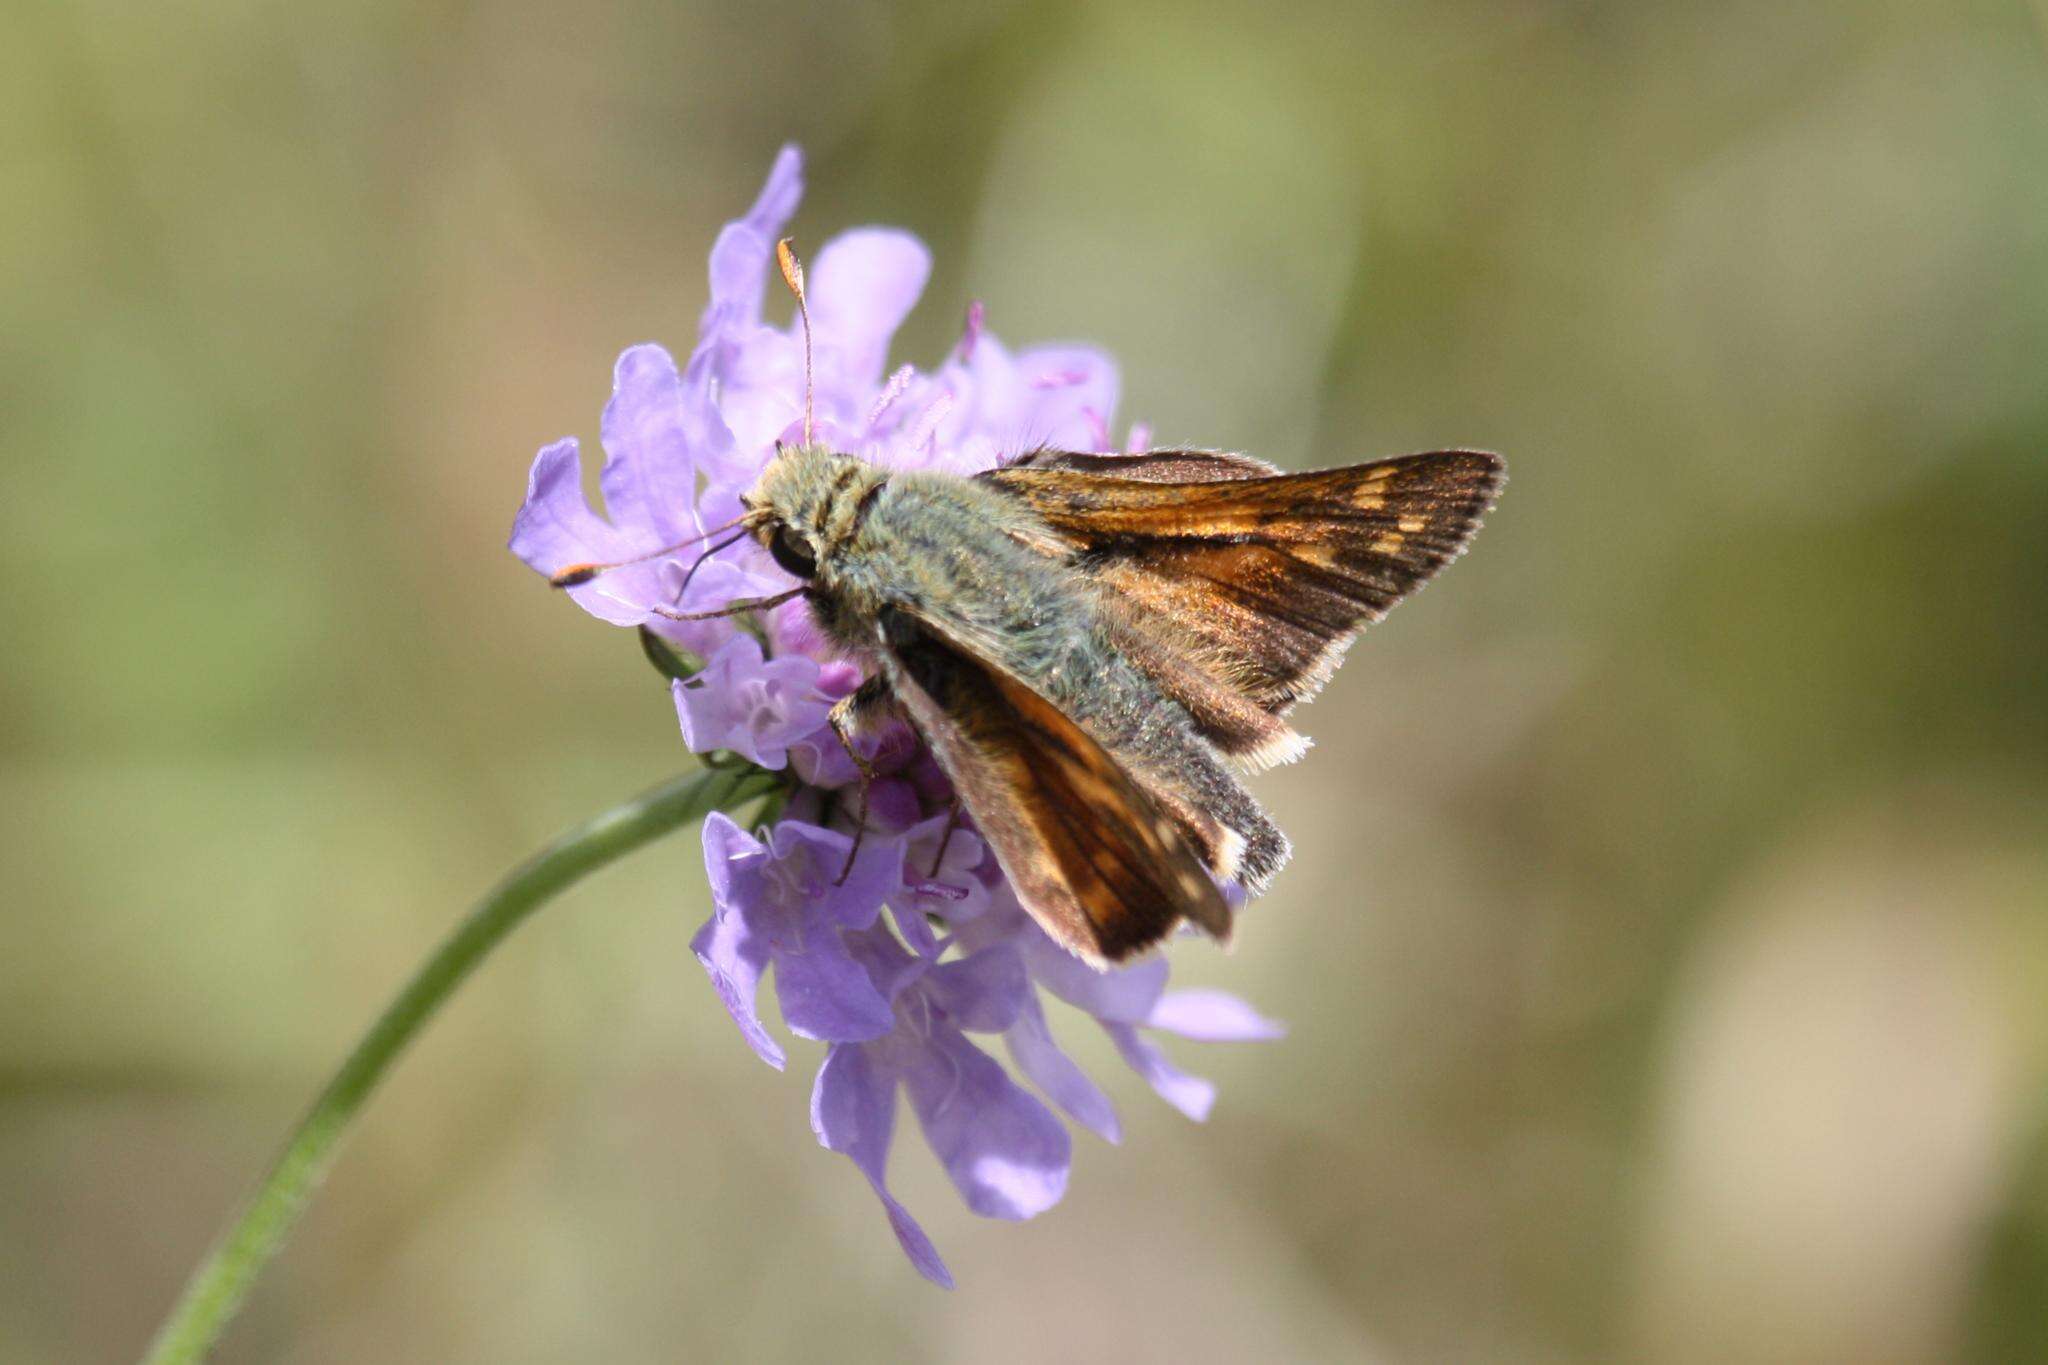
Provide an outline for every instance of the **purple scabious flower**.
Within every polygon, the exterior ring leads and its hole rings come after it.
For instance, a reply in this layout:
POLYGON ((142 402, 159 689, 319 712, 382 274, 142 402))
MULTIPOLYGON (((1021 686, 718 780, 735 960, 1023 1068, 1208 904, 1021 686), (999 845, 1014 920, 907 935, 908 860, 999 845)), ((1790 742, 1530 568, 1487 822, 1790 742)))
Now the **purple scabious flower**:
MULTIPOLYGON (((800 600, 765 614, 755 635, 729 619, 677 623, 657 609, 699 611, 785 589, 789 579, 749 537, 688 573, 695 549, 614 569, 567 590, 585 610, 612 624, 640 627, 705 658, 704 666, 672 687, 686 746, 787 774, 787 795, 772 823, 751 832, 721 812, 704 823, 703 845, 714 910, 691 946, 749 1047, 779 1070, 787 1054, 761 1021, 756 1000, 769 974, 789 1031, 828 1046, 812 1090, 811 1119, 820 1144, 849 1158, 871 1184, 905 1253, 924 1276, 949 1288, 953 1279, 927 1236, 889 1190, 885 1172, 901 1097, 968 1207, 989 1218, 1028 1219, 1060 1200, 1071 1163, 1071 1137, 1055 1111, 1113 1143, 1121 1134, 1110 1099, 1057 1044, 1045 1002, 1050 997, 1095 1020, 1127 1064, 1170 1103, 1197 1121, 1209 1114, 1215 1087, 1173 1066, 1152 1035, 1221 1042, 1277 1038, 1280 1027, 1221 991, 1168 991, 1164 958, 1100 972, 1058 947, 1022 909, 988 846, 958 819, 948 779, 914 734, 900 728, 875 742, 867 829, 849 868, 857 771, 826 723, 826 710, 859 682, 855 669, 827 654, 800 600), (1008 1067, 987 1046, 1000 1036, 1008 1067)), ((601 425, 603 516, 585 499, 578 442, 567 438, 540 450, 510 540, 512 552, 540 573, 643 555, 730 521, 778 442, 800 433, 804 398, 803 345, 792 308, 782 326, 762 320, 773 245, 802 197, 801 158, 793 146, 781 151, 754 206, 723 229, 710 255, 710 294, 695 347, 681 368, 660 345, 636 345, 620 355, 601 425)), ((1085 345, 1006 349, 973 304, 960 340, 934 370, 888 366, 891 337, 921 295, 931 264, 924 244, 901 230, 862 227, 826 242, 809 268, 817 442, 881 464, 973 474, 1036 447, 1108 450, 1119 376, 1108 356, 1085 345)))

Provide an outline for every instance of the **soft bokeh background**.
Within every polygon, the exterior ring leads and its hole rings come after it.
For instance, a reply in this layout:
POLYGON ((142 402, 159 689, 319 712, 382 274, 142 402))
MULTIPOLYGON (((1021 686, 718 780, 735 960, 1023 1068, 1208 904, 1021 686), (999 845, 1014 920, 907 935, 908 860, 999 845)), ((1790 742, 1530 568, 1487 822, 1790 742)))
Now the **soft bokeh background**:
POLYGON ((666 843, 580 889, 517 936, 403 1063, 221 1358, 280 1362, 733 1359, 2018 1360, 2048 1347, 2048 8, 2009 0, 1636 3, 987 4, 287 5, 15 5, 0 62, 0 404, 7 534, 0 538, 0 1356, 26 1364, 131 1358, 236 1195, 351 1039, 474 893, 549 833, 686 763, 666 696, 631 642, 551 596, 502 546, 535 447, 595 427, 615 352, 640 339, 690 345, 709 243, 790 138, 812 154, 803 241, 867 220, 906 224, 933 244, 938 269, 898 354, 933 361, 976 296, 1007 340, 1097 339, 1124 361, 1126 404, 1165 439, 1241 448, 1299 466, 1461 443, 1507 451, 1515 481, 1473 555, 1371 637, 1304 721, 1320 743, 1306 764, 1259 781, 1301 850, 1230 956, 1184 945, 1182 978, 1237 988, 1294 1027, 1282 1045, 1178 1050, 1225 1089, 1206 1128, 1169 1112, 1071 1026, 1126 1111, 1123 1147, 1082 1138, 1066 1204, 1023 1227, 974 1220, 910 1140, 901 1185, 964 1281, 947 1297, 909 1272, 861 1180, 807 1131, 807 1064, 772 1075, 740 1043, 685 948, 705 905, 694 837, 666 843))

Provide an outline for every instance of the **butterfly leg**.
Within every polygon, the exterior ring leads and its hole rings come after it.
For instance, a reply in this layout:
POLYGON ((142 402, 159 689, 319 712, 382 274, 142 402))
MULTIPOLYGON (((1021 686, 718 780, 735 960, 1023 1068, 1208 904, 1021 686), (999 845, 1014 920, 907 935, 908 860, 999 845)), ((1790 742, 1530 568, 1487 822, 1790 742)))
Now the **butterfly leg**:
POLYGON ((868 818, 870 788, 877 775, 872 764, 859 750, 854 741, 865 718, 870 717, 889 701, 890 695, 886 682, 876 676, 865 681, 855 691, 834 704, 828 713, 827 720, 859 775, 855 827, 850 848, 835 885, 843 885, 850 875, 865 833, 868 818))
POLYGON ((960 799, 955 795, 949 806, 947 822, 944 828, 931 867, 930 876, 934 881, 938 878, 953 834, 959 827, 961 807, 960 799))
POLYGON ((710 611, 685 613, 663 606, 655 606, 649 609, 666 619, 689 622, 716 619, 778 606, 810 591, 809 585, 801 585, 784 592, 767 596, 737 599, 720 608, 710 611))

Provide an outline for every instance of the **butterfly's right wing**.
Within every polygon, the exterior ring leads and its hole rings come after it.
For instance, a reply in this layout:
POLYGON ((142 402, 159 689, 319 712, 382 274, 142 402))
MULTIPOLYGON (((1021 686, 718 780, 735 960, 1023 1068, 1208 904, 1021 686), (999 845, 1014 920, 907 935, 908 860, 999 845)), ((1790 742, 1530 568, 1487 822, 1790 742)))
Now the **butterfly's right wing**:
MULTIPOLYGON (((1029 505, 1057 538, 1051 550, 1071 557, 1168 657, 1177 650, 1248 705, 1276 718, 1320 688, 1353 637, 1461 552, 1504 482, 1501 458, 1478 451, 1431 452, 1325 471, 1285 474, 1249 457, 1221 452, 1163 451, 1127 456, 1047 452, 977 477, 1029 505)), ((1221 698, 1195 697, 1219 711, 1203 728, 1226 752, 1243 754, 1292 733, 1223 714, 1221 698)), ((1157 679, 1186 704, 1170 679, 1157 679)))
POLYGON ((1026 910, 1064 947, 1097 965, 1122 961, 1155 945, 1186 918, 1222 940, 1230 935, 1230 912, 1184 824, 1214 819, 1177 805, 1172 814, 1109 752, 1044 696, 930 619, 893 607, 882 614, 883 657, 889 685, 944 767, 982 835, 988 839, 1026 910))

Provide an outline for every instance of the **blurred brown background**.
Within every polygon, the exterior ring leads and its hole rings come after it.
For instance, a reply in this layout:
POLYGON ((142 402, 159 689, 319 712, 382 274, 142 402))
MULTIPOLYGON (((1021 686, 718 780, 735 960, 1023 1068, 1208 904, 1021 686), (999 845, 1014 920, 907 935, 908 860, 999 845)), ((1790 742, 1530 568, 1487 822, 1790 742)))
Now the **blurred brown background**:
POLYGON ((1224 1086, 1213 1122, 1190 1126, 1087 1045, 1127 1117, 1120 1149, 1081 1136, 1067 1202, 1028 1226, 974 1220, 910 1136, 899 1183, 964 1282, 948 1297, 903 1265, 863 1182, 807 1131, 809 1046, 777 1077, 742 1046, 685 947, 706 906, 694 835, 588 883, 521 933, 407 1058, 221 1355, 227 1361, 1274 1359, 2016 1360, 2048 1353, 2048 460, 2048 7, 1982 2, 1054 4, 134 5, 30 2, 0 56, 0 428, 7 463, 0 611, 0 1356, 26 1364, 132 1358, 219 1220, 347 1044, 472 896, 543 837, 686 763, 667 698, 630 641, 553 598, 502 546, 535 447, 595 429, 615 352, 636 340, 691 344, 709 244, 790 138, 812 155, 801 239, 876 220, 920 232, 938 265, 897 357, 935 361, 975 296, 1006 340, 1096 339, 1124 363, 1126 420, 1303 466, 1458 443, 1507 451, 1514 483, 1471 557, 1370 637, 1304 723, 1319 742, 1306 764, 1260 780, 1301 852, 1229 957, 1186 945, 1180 976, 1240 990, 1294 1028, 1281 1045, 1176 1050, 1224 1086))

